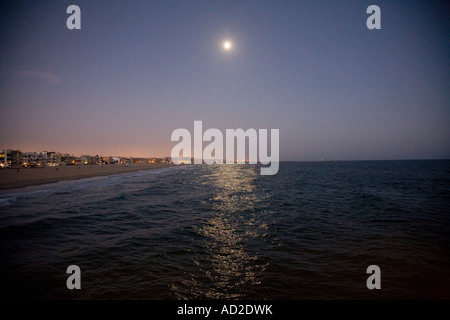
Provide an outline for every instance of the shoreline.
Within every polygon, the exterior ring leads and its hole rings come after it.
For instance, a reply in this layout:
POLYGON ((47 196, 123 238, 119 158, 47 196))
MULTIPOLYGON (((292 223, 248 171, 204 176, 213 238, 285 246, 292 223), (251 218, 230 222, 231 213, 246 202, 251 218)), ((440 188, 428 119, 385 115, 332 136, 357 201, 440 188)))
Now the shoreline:
POLYGON ((170 163, 156 163, 152 164, 137 164, 126 166, 118 164, 108 165, 92 165, 70 166, 47 167, 41 168, 28 168, 0 169, 0 190, 9 190, 52 183, 65 180, 76 180, 95 177, 113 175, 122 173, 142 171, 143 170, 152 170, 176 166, 170 163))

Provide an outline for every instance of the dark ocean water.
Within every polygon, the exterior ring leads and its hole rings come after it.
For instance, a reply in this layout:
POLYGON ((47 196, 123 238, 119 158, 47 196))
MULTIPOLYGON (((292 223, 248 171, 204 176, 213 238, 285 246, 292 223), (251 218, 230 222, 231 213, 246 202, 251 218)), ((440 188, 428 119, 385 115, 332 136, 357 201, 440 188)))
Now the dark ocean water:
POLYGON ((59 183, 0 194, 0 265, 2 295, 12 298, 68 299, 385 299, 450 298, 450 161, 367 161, 351 162, 282 163, 276 176, 259 176, 259 167, 251 165, 188 166, 59 183), (67 267, 73 263, 81 268, 81 290, 66 289, 67 267), (381 290, 367 290, 368 265, 378 265, 381 270, 381 290))

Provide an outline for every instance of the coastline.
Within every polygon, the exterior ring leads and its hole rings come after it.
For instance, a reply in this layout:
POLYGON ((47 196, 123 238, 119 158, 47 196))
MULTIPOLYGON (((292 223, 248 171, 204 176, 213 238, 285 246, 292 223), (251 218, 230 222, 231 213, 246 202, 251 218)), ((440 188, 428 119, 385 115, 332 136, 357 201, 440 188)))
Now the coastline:
POLYGON ((118 164, 108 165, 93 165, 71 166, 48 167, 40 168, 0 169, 0 190, 8 190, 51 183, 66 180, 75 180, 94 177, 111 175, 129 172, 134 172, 144 170, 151 170, 175 166, 174 164, 168 163, 156 163, 152 164, 137 164, 126 166, 118 164))

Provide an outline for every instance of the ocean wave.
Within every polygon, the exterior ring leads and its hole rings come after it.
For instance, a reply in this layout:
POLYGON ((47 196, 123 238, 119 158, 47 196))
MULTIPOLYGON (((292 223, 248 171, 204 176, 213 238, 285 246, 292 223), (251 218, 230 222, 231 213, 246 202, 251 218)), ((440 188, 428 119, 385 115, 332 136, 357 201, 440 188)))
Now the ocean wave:
POLYGON ((69 193, 81 189, 85 190, 86 188, 95 187, 103 187, 125 182, 133 178, 144 177, 152 175, 156 175, 166 173, 185 168, 180 166, 172 167, 150 170, 145 170, 115 174, 106 176, 99 176, 73 180, 64 180, 53 183, 8 190, 4 190, 0 192, 0 208, 14 204, 18 199, 29 198, 36 196, 48 195, 54 193, 60 194, 69 193))
POLYGON ((13 195, 7 195, 9 196, 1 197, 0 198, 0 207, 7 206, 11 204, 17 200, 17 196, 13 195))

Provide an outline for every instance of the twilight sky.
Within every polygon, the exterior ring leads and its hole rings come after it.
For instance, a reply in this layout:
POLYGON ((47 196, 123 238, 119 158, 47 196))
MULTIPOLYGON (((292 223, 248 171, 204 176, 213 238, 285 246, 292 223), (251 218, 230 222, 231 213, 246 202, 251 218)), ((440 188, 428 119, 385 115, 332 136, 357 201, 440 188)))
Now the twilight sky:
POLYGON ((203 120, 203 128, 280 129, 280 160, 304 160, 337 159, 341 160, 450 158, 450 78, 449 5, 432 1, 299 1, 228 1, 145 1, 24 1, 9 1, 0 2, 0 148, 11 148, 26 151, 57 151, 65 153, 134 156, 168 156, 175 143, 170 141, 171 132, 179 127, 193 131, 193 120, 203 120), (74 3, 81 8, 81 30, 68 30, 66 8, 74 3), (366 8, 374 3, 381 8, 381 30, 368 30, 366 8), (221 45, 226 38, 234 44, 232 50, 224 51, 221 45))

